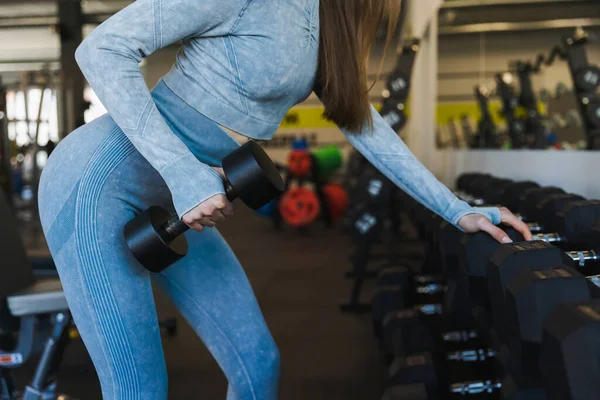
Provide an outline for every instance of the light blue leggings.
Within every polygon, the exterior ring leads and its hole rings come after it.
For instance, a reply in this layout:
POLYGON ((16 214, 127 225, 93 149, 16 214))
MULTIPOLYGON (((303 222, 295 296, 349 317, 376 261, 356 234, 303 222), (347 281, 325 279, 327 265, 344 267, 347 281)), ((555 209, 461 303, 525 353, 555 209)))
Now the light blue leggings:
MULTIPOLYGON (((167 399, 167 375, 150 278, 168 294, 178 309, 204 342, 224 372, 229 382, 228 399, 277 399, 280 364, 278 350, 269 332, 244 271, 230 248, 216 229, 207 229, 201 233, 190 231, 185 233, 191 249, 186 257, 160 274, 150 274, 137 263, 127 249, 123 235, 123 225, 140 211, 154 204, 173 209, 170 193, 161 177, 137 151, 108 115, 77 129, 59 144, 44 169, 39 190, 40 214, 44 231, 58 270, 74 320, 92 359, 100 380, 104 399, 135 400, 167 399)), ((238 146, 223 130, 181 101, 161 82, 152 92, 159 109, 173 130, 202 162, 218 167, 222 157, 238 146)))

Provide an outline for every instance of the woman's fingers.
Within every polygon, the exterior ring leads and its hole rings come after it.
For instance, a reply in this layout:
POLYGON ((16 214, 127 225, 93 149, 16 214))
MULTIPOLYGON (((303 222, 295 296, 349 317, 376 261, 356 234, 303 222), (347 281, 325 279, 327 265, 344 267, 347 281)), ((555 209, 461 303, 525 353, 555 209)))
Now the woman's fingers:
POLYGON ((182 217, 182 221, 192 229, 200 231, 205 227, 213 227, 217 225, 215 223, 223 221, 228 217, 233 215, 233 204, 222 194, 218 194, 206 200, 187 213, 182 217))
POLYGON ((204 228, 204 226, 198 222, 194 222, 190 224, 187 224, 190 228, 191 229, 195 231, 202 232, 204 228))
POLYGON ((228 201, 227 200, 226 206, 222 209, 220 210, 222 214, 226 217, 232 217, 234 214, 234 207, 232 203, 228 201))
POLYGON ((214 221, 209 217, 202 217, 198 222, 204 226, 207 227, 212 227, 216 226, 216 222, 214 221))
POLYGON ((501 243, 511 243, 512 241, 505 231, 498 227, 494 225, 486 218, 479 219, 479 229, 486 232, 492 236, 496 240, 501 243))
POLYGON ((500 208, 501 214, 501 222, 512 227, 516 230, 521 233, 525 240, 529 241, 533 240, 532 234, 527 224, 522 221, 518 218, 509 210, 505 208, 500 208))
POLYGON ((224 221, 226 218, 222 211, 215 210, 210 218, 212 221, 217 222, 224 221))

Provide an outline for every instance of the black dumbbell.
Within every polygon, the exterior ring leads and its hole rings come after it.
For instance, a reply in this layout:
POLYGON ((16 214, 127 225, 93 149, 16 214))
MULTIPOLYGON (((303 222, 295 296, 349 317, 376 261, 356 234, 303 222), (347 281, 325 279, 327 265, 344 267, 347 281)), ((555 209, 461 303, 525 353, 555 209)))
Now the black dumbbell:
POLYGON ((445 289, 444 278, 439 275, 425 275, 415 274, 411 268, 401 267, 388 267, 383 269, 379 272, 377 284, 372 296, 372 320, 376 336, 381 336, 381 329, 384 318, 390 312, 404 309, 423 300, 430 302, 440 301, 445 289))
MULTIPOLYGON (((187 241, 182 234, 190 228, 176 216, 159 206, 152 206, 125 225, 124 233, 129 248, 136 259, 147 269, 152 272, 160 272, 186 255, 188 248, 187 241)), ((258 209, 280 195, 283 191, 285 186, 278 169, 262 148, 255 142, 249 141, 225 157, 222 163, 224 172, 227 179, 224 183, 227 198, 231 201, 239 197, 249 208, 258 209)))
POLYGON ((479 379, 491 373, 487 370, 479 371, 469 371, 466 375, 472 375, 471 379, 463 381, 456 381, 457 377, 439 376, 436 364, 431 354, 424 352, 425 353, 415 354, 405 357, 399 357, 390 365, 389 372, 391 386, 398 388, 396 392, 401 393, 400 389, 408 386, 421 384, 424 388, 423 392, 427 393, 427 398, 432 399, 447 398, 454 395, 462 395, 460 396, 472 395, 489 394, 497 392, 502 388, 502 383, 497 379, 479 379))
POLYGON ((391 361, 397 356, 404 356, 421 350, 426 351, 430 350, 434 344, 433 342, 436 338, 431 335, 431 325, 436 324, 436 319, 439 319, 442 313, 442 304, 426 304, 424 305, 418 305, 402 310, 395 310, 387 313, 382 323, 382 340, 384 352, 387 360, 391 361))
POLYGON ((593 129, 600 129, 600 99, 596 97, 588 99, 588 100, 584 107, 585 111, 585 115, 586 119, 593 129))
POLYGON ((547 400, 588 400, 597 399, 600 392, 600 344, 598 338, 600 338, 600 300, 588 300, 581 302, 574 302, 564 303, 556 307, 544 323, 544 332, 542 340, 540 362, 544 386, 547 388, 547 400))
POLYGON ((507 286, 504 310, 507 340, 512 358, 512 370, 518 373, 529 385, 541 387, 542 385, 538 361, 540 355, 543 330, 543 323, 553 310, 561 303, 589 300, 593 295, 598 296, 598 289, 592 281, 597 279, 597 276, 586 277, 571 267, 565 265, 548 268, 522 269, 507 286))
POLYGON ((531 216, 532 220, 537 221, 543 221, 544 226, 544 230, 549 232, 558 230, 558 227, 553 224, 555 221, 555 215, 565 207, 569 203, 577 201, 585 201, 585 198, 579 195, 571 193, 561 193, 550 195, 540 200, 535 207, 531 216))
MULTIPOLYGON (((552 226, 558 228, 558 232, 538 234, 534 234, 534 239, 552 242, 568 242, 576 244, 582 240, 587 236, 596 220, 600 217, 600 201, 580 201, 568 203, 561 211, 559 211, 552 222, 552 226)), ((484 233, 479 233, 472 235, 467 235, 463 238, 463 242, 461 264, 468 272, 471 277, 481 277, 485 278, 487 274, 487 263, 491 255, 501 244, 484 233)), ((519 242, 523 241, 522 237, 510 228, 505 230, 513 241, 519 242)))
MULTIPOLYGON (((542 221, 535 219, 537 208, 537 204, 544 199, 554 195, 566 194, 564 190, 560 188, 551 186, 546 186, 544 187, 536 187, 526 190, 519 198, 518 208, 512 211, 517 212, 529 221, 535 221, 541 224, 542 221)), ((546 230, 546 227, 542 228, 546 230)))
POLYGON ((586 274, 591 275, 595 270, 587 267, 594 263, 598 268, 600 241, 600 218, 590 230, 586 239, 582 244, 591 247, 586 250, 564 252, 560 249, 548 243, 540 241, 514 243, 500 246, 490 258, 487 270, 487 287, 489 295, 490 307, 494 323, 500 335, 506 337, 504 330, 506 318, 505 314, 506 288, 511 281, 521 270, 566 265, 581 269, 585 267, 586 274))

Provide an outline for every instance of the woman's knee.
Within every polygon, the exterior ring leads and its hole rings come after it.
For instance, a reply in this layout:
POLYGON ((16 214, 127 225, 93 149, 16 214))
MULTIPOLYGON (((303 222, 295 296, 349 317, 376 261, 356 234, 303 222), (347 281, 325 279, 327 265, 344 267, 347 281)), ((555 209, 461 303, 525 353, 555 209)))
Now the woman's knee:
POLYGON ((281 364, 281 359, 279 349, 269 334, 268 338, 259 343, 260 348, 258 349, 260 356, 258 359, 258 365, 254 366, 253 380, 254 387, 258 390, 257 399, 277 399, 278 384, 280 376, 281 364))
POLYGON ((254 343, 252 351, 241 360, 245 374, 245 379, 239 379, 241 374, 237 373, 228 380, 230 385, 228 399, 270 400, 277 399, 279 381, 281 364, 280 357, 280 352, 270 335, 266 338, 258 338, 254 343))
POLYGON ((274 341, 271 338, 270 342, 264 350, 266 355, 265 360, 265 365, 263 377, 264 381, 277 381, 279 378, 281 366, 281 358, 279 349, 274 341))

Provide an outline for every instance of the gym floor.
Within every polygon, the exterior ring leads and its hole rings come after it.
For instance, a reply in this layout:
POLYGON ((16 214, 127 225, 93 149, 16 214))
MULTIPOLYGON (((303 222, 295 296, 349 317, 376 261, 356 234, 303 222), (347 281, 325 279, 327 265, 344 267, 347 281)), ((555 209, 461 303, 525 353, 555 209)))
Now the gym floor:
MULTIPOLYGON (((272 333, 280 349, 282 361, 281 400, 354 400, 379 399, 385 388, 386 369, 371 329, 370 315, 342 314, 338 309, 339 302, 348 297, 351 282, 341 278, 350 264, 349 258, 352 252, 349 238, 336 229, 328 229, 317 223, 304 235, 287 228, 284 233, 276 232, 268 221, 260 218, 239 204, 235 218, 221 224, 220 229, 236 253, 245 268, 272 333)), ((163 343, 169 374, 169 399, 225 399, 227 382, 218 366, 194 332, 178 315, 166 296, 157 291, 155 295, 160 319, 177 316, 179 332, 174 338, 165 337, 163 343)), ((101 399, 99 384, 89 357, 80 340, 70 344, 62 364, 59 377, 59 391, 82 400, 101 399)), ((25 239, 32 251, 39 251, 39 238, 25 232, 25 239)), ((30 371, 20 371, 17 377, 20 385, 32 375, 30 371)), ((371 288, 366 285, 363 297, 368 300, 371 288)))

